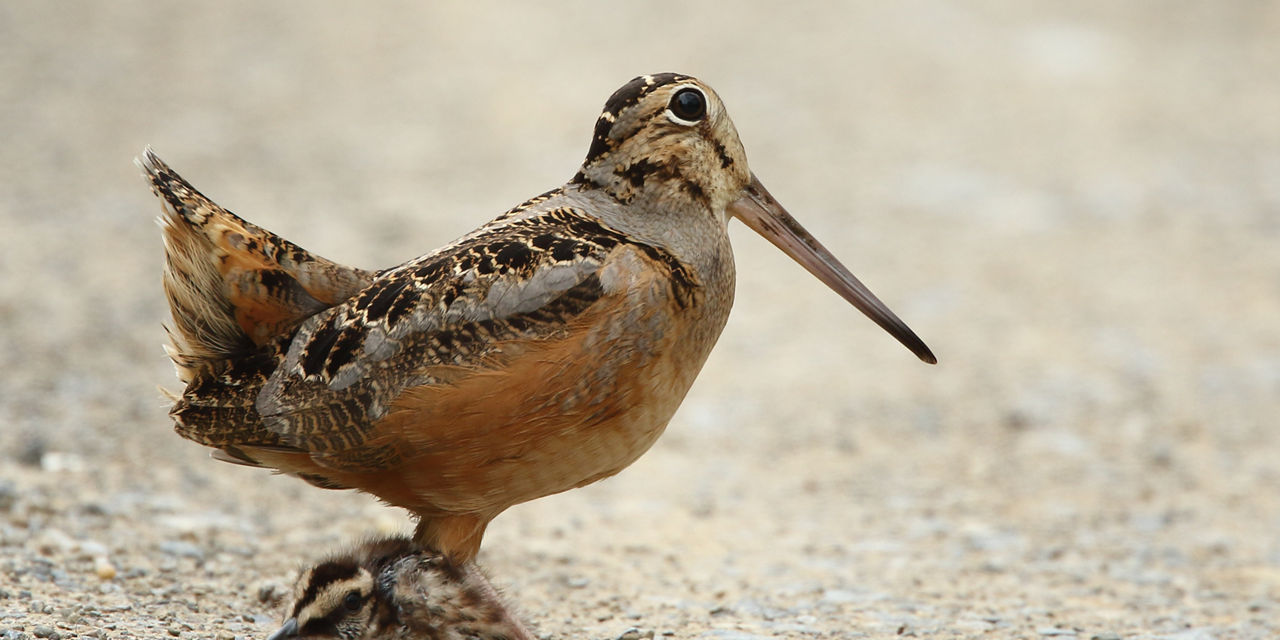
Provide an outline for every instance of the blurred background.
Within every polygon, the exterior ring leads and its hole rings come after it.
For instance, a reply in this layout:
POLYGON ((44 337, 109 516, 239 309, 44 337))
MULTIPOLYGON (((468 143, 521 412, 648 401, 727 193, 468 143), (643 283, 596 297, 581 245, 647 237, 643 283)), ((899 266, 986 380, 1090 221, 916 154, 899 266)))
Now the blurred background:
POLYGON ((1280 87, 1280 3, 1265 1, 908 1, 892 3, 326 3, 3 3, 0 7, 0 635, 257 638, 273 629, 296 568, 364 535, 409 530, 408 518, 361 495, 319 491, 295 480, 219 463, 172 432, 158 385, 178 389, 163 351, 159 207, 131 162, 146 144, 219 204, 330 259, 371 268, 389 266, 435 248, 576 172, 604 98, 635 74, 689 72, 713 85, 729 107, 756 173, 772 192, 933 347, 941 363, 927 367, 747 228, 732 224, 739 274, 736 311, 696 386, 654 450, 617 478, 511 510, 492 525, 480 560, 546 638, 614 638, 631 626, 663 638, 890 637, 1265 638, 1280 632, 1280 87))

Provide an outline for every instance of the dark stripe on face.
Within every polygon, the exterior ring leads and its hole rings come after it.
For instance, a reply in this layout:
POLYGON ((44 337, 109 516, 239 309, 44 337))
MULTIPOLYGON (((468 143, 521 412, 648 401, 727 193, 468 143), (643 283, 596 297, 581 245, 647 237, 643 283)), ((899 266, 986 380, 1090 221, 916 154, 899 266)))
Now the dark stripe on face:
POLYGON ((327 617, 308 620, 298 632, 303 637, 327 637, 340 638, 341 634, 335 622, 327 617))
POLYGON ((733 163, 733 159, 729 156, 725 147, 720 141, 712 137, 711 139, 721 162, 721 167, 725 169, 729 168, 733 163))
POLYGON ((608 139, 613 125, 622 112, 638 103, 641 99, 658 88, 669 84, 690 80, 690 76, 673 73, 661 73, 653 75, 637 77, 614 92, 606 102, 602 113, 596 124, 591 145, 584 163, 589 164, 609 151, 615 143, 608 139))
POLYGON ((359 566, 353 561, 344 561, 340 562, 327 562, 317 566, 311 573, 307 586, 302 595, 295 604, 291 615, 296 617, 301 610, 315 600, 325 587, 337 581, 349 579, 355 576, 359 570, 359 566))

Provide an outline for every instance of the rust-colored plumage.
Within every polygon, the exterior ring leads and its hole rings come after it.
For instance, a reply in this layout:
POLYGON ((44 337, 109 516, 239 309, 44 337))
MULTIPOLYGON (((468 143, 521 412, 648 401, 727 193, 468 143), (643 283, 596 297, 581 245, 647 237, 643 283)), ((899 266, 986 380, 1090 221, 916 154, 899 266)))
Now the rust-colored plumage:
POLYGON ((165 206, 166 290, 174 316, 171 354, 187 387, 170 412, 180 435, 216 449, 220 459, 288 472, 324 488, 358 488, 411 511, 420 519, 415 541, 465 562, 477 553, 487 522, 514 504, 593 482, 622 470, 653 444, 681 402, 726 322, 733 296, 733 260, 725 225, 734 215, 764 234, 929 362, 929 349, 778 205, 749 170, 736 132, 714 91, 689 76, 662 74, 634 79, 608 99, 585 163, 568 184, 519 205, 454 243, 389 270, 373 272, 336 265, 242 220, 206 199, 148 150, 140 163, 165 206))

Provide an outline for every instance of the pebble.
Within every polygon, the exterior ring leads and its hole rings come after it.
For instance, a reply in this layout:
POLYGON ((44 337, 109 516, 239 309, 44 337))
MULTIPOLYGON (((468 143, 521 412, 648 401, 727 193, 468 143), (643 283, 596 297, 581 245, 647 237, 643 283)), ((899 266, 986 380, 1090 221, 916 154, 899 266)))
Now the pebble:
POLYGON ((1097 634, 1093 635, 1090 640, 1123 640, 1121 636, 1117 633, 1113 632, 1104 632, 1097 634))
POLYGON ((1054 637, 1063 636, 1073 636, 1077 635, 1077 631, 1070 629, 1065 629, 1054 627, 1043 627, 1037 629, 1037 633, 1042 636, 1050 636, 1054 637))
POLYGON ((83 472, 89 467, 83 456, 75 453, 50 451, 41 456, 38 464, 42 470, 51 473, 59 474, 83 472))
POLYGON ((61 637, 53 627, 45 625, 37 625, 33 630, 33 634, 39 638, 47 638, 50 640, 60 640, 61 637))
POLYGON ((78 542, 78 551, 79 557, 88 558, 103 556, 107 556, 109 552, 106 546, 99 542, 91 540, 83 540, 78 542))
POLYGON ((865 599, 859 594, 853 591, 840 589, 825 589, 820 600, 825 603, 834 604, 841 604, 854 603, 865 599))
POLYGON ((19 463, 25 466, 32 467, 38 467, 46 451, 46 444, 43 438, 36 436, 28 436, 22 443, 19 448, 19 452, 16 457, 19 463))
POLYGON ((36 549, 47 555, 64 554, 73 550, 77 545, 76 541, 59 529, 49 527, 42 530, 38 535, 33 538, 32 542, 36 549))
POLYGON ((113 564, 105 557, 97 557, 94 562, 94 571, 98 578, 105 580, 110 580, 116 577, 117 571, 113 564))
POLYGON ((616 640, 648 640, 653 638, 655 634, 653 630, 641 630, 635 627, 631 627, 618 636, 616 640))
POLYGON ((170 540, 159 543, 158 547, 161 552, 171 555, 190 558, 197 560, 203 560, 205 556, 204 550, 197 546, 188 542, 174 540, 170 540))
POLYGON ((0 481, 0 511, 10 511, 18 499, 18 493, 14 483, 7 481, 0 481))
POLYGON ((267 581, 259 586, 257 590, 257 600, 261 603, 274 603, 282 599, 285 594, 285 589, 280 583, 273 581, 267 581))

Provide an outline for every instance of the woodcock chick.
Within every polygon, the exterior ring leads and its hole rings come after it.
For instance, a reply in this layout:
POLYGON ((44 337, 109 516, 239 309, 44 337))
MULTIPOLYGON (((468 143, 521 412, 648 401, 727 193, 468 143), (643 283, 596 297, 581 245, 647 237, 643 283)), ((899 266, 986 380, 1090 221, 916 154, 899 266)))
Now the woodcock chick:
POLYGON ((719 97, 695 77, 666 73, 635 78, 616 91, 605 104, 583 165, 567 184, 528 200, 449 245, 393 268, 372 272, 327 261, 225 210, 198 192, 148 149, 139 163, 166 209, 162 221, 167 261, 163 281, 173 315, 170 354, 186 387, 170 412, 180 435, 212 448, 221 460, 284 471, 325 489, 360 489, 411 511, 419 520, 414 540, 462 562, 475 557, 488 522, 513 505, 594 482, 623 470, 653 444, 677 409, 725 325, 734 296, 734 264, 726 224, 735 216, 779 247, 928 363, 936 360, 925 344, 776 202, 749 170, 743 147, 719 97))
POLYGON ((283 640, 289 638, 331 638, 347 640, 533 640, 533 636, 508 610, 474 563, 458 564, 438 552, 423 549, 404 538, 376 539, 326 559, 302 573, 295 587, 294 598, 283 625, 267 640, 283 640))

